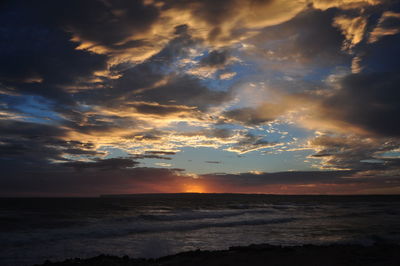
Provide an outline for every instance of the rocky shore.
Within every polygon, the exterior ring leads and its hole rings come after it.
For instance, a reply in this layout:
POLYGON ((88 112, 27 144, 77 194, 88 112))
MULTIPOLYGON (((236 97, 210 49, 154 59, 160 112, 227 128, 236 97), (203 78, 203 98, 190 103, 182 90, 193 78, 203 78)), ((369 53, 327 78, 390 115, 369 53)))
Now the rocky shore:
POLYGON ((319 246, 310 245, 286 247, 267 245, 263 245, 252 245, 245 247, 232 247, 227 250, 211 251, 191 251, 163 257, 156 259, 151 259, 129 258, 128 256, 120 257, 106 255, 102 255, 87 259, 80 259, 78 258, 66 260, 62 262, 53 262, 47 261, 39 266, 149 266, 173 266, 177 265, 196 266, 226 266, 230 265, 247 266, 261 265, 276 266, 321 266, 319 265, 330 266, 360 265, 367 266, 371 265, 382 266, 396 266, 400 265, 400 245, 375 245, 371 246, 349 245, 341 245, 319 246))

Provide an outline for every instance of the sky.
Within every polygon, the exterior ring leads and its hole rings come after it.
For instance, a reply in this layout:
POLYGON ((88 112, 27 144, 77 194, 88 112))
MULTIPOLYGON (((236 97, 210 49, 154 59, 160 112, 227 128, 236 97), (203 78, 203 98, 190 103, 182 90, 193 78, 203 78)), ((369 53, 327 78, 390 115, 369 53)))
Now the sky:
POLYGON ((325 194, 400 194, 400 2, 388 0, 70 0, 13 1, 0 2, 0 196, 95 196, 103 194, 204 192, 221 193, 325 194))

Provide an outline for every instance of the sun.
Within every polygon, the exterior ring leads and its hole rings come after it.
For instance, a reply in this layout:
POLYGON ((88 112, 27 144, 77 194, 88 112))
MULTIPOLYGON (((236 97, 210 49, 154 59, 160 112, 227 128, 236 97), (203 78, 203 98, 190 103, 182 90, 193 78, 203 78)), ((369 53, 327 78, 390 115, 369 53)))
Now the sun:
POLYGON ((206 191, 204 187, 204 186, 197 184, 185 184, 184 187, 184 192, 187 193, 206 193, 206 191))

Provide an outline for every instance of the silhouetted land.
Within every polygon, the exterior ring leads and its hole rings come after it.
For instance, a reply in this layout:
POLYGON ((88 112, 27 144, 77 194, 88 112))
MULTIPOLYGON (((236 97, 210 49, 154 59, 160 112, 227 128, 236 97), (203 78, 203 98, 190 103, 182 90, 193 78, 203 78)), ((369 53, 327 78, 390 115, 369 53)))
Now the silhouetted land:
POLYGON ((163 257, 156 259, 133 259, 126 256, 122 257, 103 255, 87 259, 72 259, 61 262, 45 262, 42 266, 71 266, 75 265, 84 266, 145 266, 173 266, 177 265, 194 266, 224 266, 233 265, 242 266, 257 265, 280 266, 318 266, 322 265, 327 266, 350 266, 359 265, 367 266, 371 265, 382 266, 396 266, 400 265, 400 245, 386 245, 382 244, 371 246, 349 245, 341 245, 319 246, 310 245, 290 247, 283 247, 267 245, 253 245, 245 247, 232 247, 228 250, 212 251, 191 251, 163 257))

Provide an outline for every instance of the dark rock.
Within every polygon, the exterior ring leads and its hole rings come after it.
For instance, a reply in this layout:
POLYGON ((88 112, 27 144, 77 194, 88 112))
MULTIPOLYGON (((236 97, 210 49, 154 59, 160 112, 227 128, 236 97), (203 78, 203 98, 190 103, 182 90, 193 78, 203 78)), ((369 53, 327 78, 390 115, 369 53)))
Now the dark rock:
POLYGON ((384 244, 371 246, 349 245, 341 245, 319 246, 310 245, 285 247, 263 244, 261 245, 252 245, 244 247, 232 247, 228 250, 212 251, 204 251, 196 250, 163 257, 156 259, 134 259, 127 256, 119 257, 107 255, 100 255, 96 257, 87 259, 71 259, 60 262, 53 262, 47 261, 43 264, 37 266, 147 266, 176 266, 180 265, 189 266, 220 266, 224 265, 237 266, 256 266, 260 265, 281 266, 311 266, 315 265, 334 266, 352 266, 356 265, 371 266, 396 266, 400 265, 400 245, 384 244))

